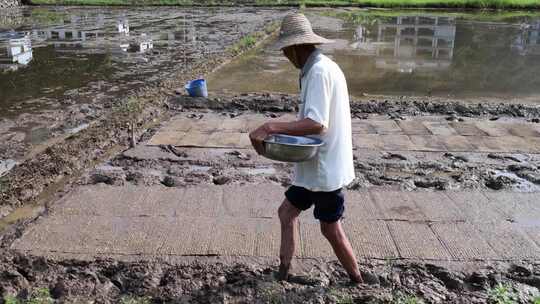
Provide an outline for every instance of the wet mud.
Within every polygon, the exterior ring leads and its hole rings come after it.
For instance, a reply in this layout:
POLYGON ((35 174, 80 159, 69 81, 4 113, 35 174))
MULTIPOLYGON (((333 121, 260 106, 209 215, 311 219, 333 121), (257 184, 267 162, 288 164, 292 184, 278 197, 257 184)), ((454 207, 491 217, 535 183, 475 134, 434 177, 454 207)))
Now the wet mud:
POLYGON ((540 265, 529 263, 502 263, 467 265, 467 269, 410 261, 367 261, 359 264, 366 284, 355 285, 351 284, 346 273, 336 261, 300 260, 296 262, 292 276, 286 281, 276 281, 275 276, 277 270, 273 263, 253 260, 235 261, 209 257, 172 261, 129 261, 104 259, 88 261, 82 260, 56 260, 8 252, 0 257, 0 294, 24 300, 35 298, 40 292, 51 303, 119 303, 163 303, 472 303, 500 303, 501 295, 511 298, 513 303, 528 303, 540 295, 540 265))
MULTIPOLYGON (((93 260, 65 259, 58 260, 22 254, 9 249, 11 243, 24 233, 25 222, 10 226, 1 236, 0 294, 22 300, 43 297, 58 303, 114 303, 129 301, 144 303, 401 303, 405 301, 422 301, 426 303, 495 303, 502 293, 518 303, 528 303, 540 295, 540 264, 536 262, 481 262, 464 265, 437 264, 404 260, 364 260, 360 265, 367 283, 359 286, 351 285, 342 267, 336 261, 320 260, 298 260, 292 277, 286 282, 275 280, 276 265, 274 260, 216 257, 170 257, 164 260, 151 258, 141 260, 137 257, 93 260)), ((48 148, 34 159, 19 166, 13 171, 31 180, 21 180, 18 193, 11 193, 11 197, 21 199, 13 205, 24 204, 23 198, 32 198, 60 176, 70 176, 77 168, 83 171, 75 184, 103 183, 120 186, 128 183, 140 185, 162 185, 166 187, 184 187, 197 184, 219 184, 274 182, 284 185, 290 184, 291 166, 262 158, 251 150, 184 148, 169 146, 144 146, 160 125, 154 125, 137 132, 138 145, 108 158, 104 153, 113 146, 129 146, 129 131, 125 124, 116 124, 107 129, 90 127, 62 144, 48 148), (92 160, 98 164, 93 169, 83 170, 92 160), (88 149, 97 143, 102 145, 99 151, 88 149), (103 155, 104 161, 96 161, 96 155, 103 155)), ((349 188, 382 187, 415 190, 441 190, 486 188, 519 190, 518 184, 537 184, 540 161, 535 155, 475 153, 433 153, 378 151, 355 151, 355 166, 358 178, 349 188)), ((168 115, 196 109, 195 115, 204 116, 206 112, 219 110, 223 115, 240 118, 254 110, 264 113, 270 117, 294 110, 293 98, 280 94, 278 98, 263 95, 236 97, 232 100, 221 99, 216 107, 200 101, 176 97, 166 101, 164 106, 148 106, 155 111, 139 122, 141 130, 145 123, 164 118, 162 111, 167 110, 168 115)))
MULTIPOLYGON (((355 155, 355 166, 358 177, 349 188, 353 189, 376 186, 409 190, 422 189, 438 190, 461 189, 512 189, 520 191, 533 191, 538 189, 540 160, 536 154, 454 153, 436 153, 406 152, 394 153, 366 151, 358 151, 355 155)), ((92 183, 105 182, 111 184, 131 183, 148 185, 155 184, 178 187, 202 183, 220 184, 271 181, 286 185, 290 182, 291 166, 260 160, 246 161, 255 156, 252 151, 224 151, 203 157, 195 150, 161 147, 160 152, 166 157, 145 159, 130 156, 130 152, 119 155, 106 164, 109 168, 101 166, 86 175, 80 183, 92 183), (253 174, 259 169, 262 174, 253 174)), ((109 121, 105 120, 69 137, 64 141, 47 148, 41 153, 14 168, 11 173, 3 177, 2 200, 3 215, 13 208, 35 199, 47 186, 84 168, 101 157, 113 146, 127 146, 130 140, 129 123, 131 118, 124 113, 109 121)), ((205 99, 176 96, 155 100, 156 90, 145 93, 153 97, 143 115, 137 122, 137 138, 142 144, 152 136, 154 129, 147 130, 143 127, 181 111, 199 111, 203 116, 205 111, 216 111, 231 118, 252 112, 264 113, 269 117, 278 116, 284 112, 294 112, 297 103, 296 96, 281 94, 247 94, 239 96, 205 99)), ((525 105, 467 105, 456 102, 440 103, 433 101, 421 102, 414 100, 353 101, 352 106, 353 117, 358 118, 376 114, 393 120, 416 116, 438 114, 450 119, 462 117, 484 119, 504 119, 509 117, 529 121, 538 118, 538 108, 525 105)))
POLYGON ((250 257, 188 256, 147 257, 137 256, 119 256, 114 259, 88 259, 52 258, 23 254, 9 249, 13 241, 21 237, 26 227, 33 221, 29 220, 11 226, 0 234, 0 294, 5 299, 31 300, 41 296, 48 303, 375 303, 497 303, 501 299, 511 299, 513 303, 529 303, 540 295, 540 263, 536 261, 504 262, 432 262, 408 260, 362 260, 359 264, 365 283, 358 285, 351 284, 346 273, 337 261, 322 259, 294 259, 291 277, 286 281, 278 281, 275 277, 277 270, 275 259, 250 257))
MULTIPOLYGON (((188 70, 176 69, 172 76, 161 80, 158 84, 143 86, 111 104, 105 105, 94 104, 90 105, 83 104, 77 105, 71 111, 48 111, 48 115, 22 114, 28 118, 15 121, 7 119, 0 120, 0 128, 10 134, 0 149, 2 162, 0 168, 5 168, 0 173, 0 219, 18 207, 35 202, 44 191, 54 185, 74 180, 84 169, 107 157, 108 153, 114 148, 127 147, 134 139, 138 140, 146 132, 147 128, 166 118, 172 113, 168 98, 173 95, 179 84, 206 74, 253 45, 245 45, 233 50, 229 49, 221 53, 210 55, 203 61, 193 63, 188 70), (33 145, 24 141, 23 132, 13 134, 13 128, 24 128, 20 125, 26 122, 30 124, 44 120, 50 126, 48 128, 36 127, 49 135, 56 127, 65 130, 66 123, 73 128, 48 141, 33 145), (15 156, 21 156, 17 161, 11 158, 15 156)), ((274 31, 273 25, 260 23, 261 32, 257 32, 263 38, 274 31)))
POLYGON ((357 178, 349 187, 353 189, 374 186, 383 186, 395 188, 402 190, 468 190, 481 189, 522 191, 526 192, 539 190, 540 185, 537 178, 540 164, 538 157, 529 155, 517 154, 467 153, 432 152, 428 153, 414 152, 398 153, 357 151, 355 163, 357 178))
MULTIPOLYGON (((379 187, 396 190, 472 190, 477 189, 531 191, 539 191, 540 159, 537 154, 513 153, 446 152, 386 151, 377 151, 366 149, 359 149, 354 152, 355 169, 357 177, 348 188, 352 190, 373 187, 379 187)), ((273 162, 256 155, 252 150, 185 148, 166 146, 145 146, 144 142, 139 146, 124 152, 100 166, 87 172, 78 183, 85 184, 105 183, 115 185, 133 184, 138 185, 164 185, 168 187, 182 187, 198 184, 232 184, 274 182, 286 186, 290 184, 292 166, 285 163, 273 162)), ((377 115, 378 119, 397 120, 396 116, 406 119, 416 116, 437 114, 447 119, 455 117, 458 124, 461 117, 488 120, 493 114, 502 119, 518 117, 522 121, 526 121, 537 115, 535 107, 509 105, 494 107, 489 111, 479 112, 478 107, 458 103, 436 104, 433 100, 423 107, 415 106, 416 101, 370 102, 355 101, 352 105, 355 118, 377 115), (519 109, 519 116, 514 109, 519 109), (447 115, 453 112, 455 116, 447 115)), ((203 117, 206 111, 212 110, 232 119, 241 119, 245 115, 256 112, 275 118, 285 112, 295 111, 297 97, 283 94, 247 94, 239 96, 202 99, 179 96, 169 99, 170 111, 199 111, 189 115, 203 117)), ((149 132, 145 137, 149 139, 153 132, 149 132)))
MULTIPOLYGON (((497 295, 503 293, 518 303, 527 303, 540 296, 540 265, 537 261, 476 263, 459 266, 402 260, 365 260, 360 265, 367 283, 359 286, 351 285, 342 267, 336 261, 300 260, 290 281, 280 282, 275 279, 275 261, 240 258, 236 260, 223 257, 170 257, 166 261, 151 257, 139 261, 139 257, 94 260, 64 259, 60 260, 21 254, 10 249, 11 243, 22 235, 28 221, 21 220, 0 233, 0 295, 26 300, 41 296, 58 303, 114 303, 132 301, 159 303, 414 303, 420 301, 427 303, 497 303, 497 295)), ((178 113, 189 111, 201 116, 212 110, 232 118, 255 112, 272 117, 296 110, 297 96, 284 94, 248 94, 200 99, 174 95, 179 83, 208 72, 233 57, 229 54, 211 56, 188 71, 183 70, 154 86, 132 92, 136 110, 114 103, 70 104, 67 111, 32 114, 17 120, 4 119, 0 121, 1 139, 10 144, 2 146, 1 156, 10 154, 27 155, 31 143, 21 130, 38 117, 55 127, 38 131, 66 135, 54 145, 45 146, 14 167, 13 163, 0 163, 1 167, 13 167, 0 178, 0 219, 17 208, 36 201, 48 191, 60 196, 74 185, 103 183, 120 186, 126 184, 183 187, 200 184, 228 184, 274 182, 285 186, 290 184, 291 166, 266 160, 250 150, 181 148, 170 146, 144 146, 159 127, 159 123, 178 113)), ((417 191, 430 190, 477 189, 537 191, 540 184, 540 160, 537 154, 516 154, 371 151, 359 150, 355 152, 356 180, 349 186, 350 190, 371 187, 417 191)), ((351 103, 352 117, 362 119, 375 115, 383 115, 392 120, 401 120, 411 116, 438 115, 458 123, 464 118, 495 120, 513 118, 536 123, 540 118, 540 108, 524 104, 467 103, 440 98, 365 96, 351 103)))
POLYGON ((127 184, 142 185, 163 185, 169 187, 183 187, 201 184, 214 184, 218 185, 272 182, 280 183, 285 186, 290 184, 290 176, 292 172, 292 168, 289 164, 273 162, 264 159, 252 151, 228 149, 220 149, 209 151, 214 149, 188 148, 177 148, 170 146, 157 146, 151 147, 140 146, 126 151, 102 165, 90 170, 78 181, 82 184, 89 184, 104 183, 118 186, 127 184))
MULTIPOLYGON (((189 78, 178 79, 178 75, 184 74, 188 75, 199 66, 208 64, 209 71, 219 65, 211 65, 216 58, 223 63, 250 45, 236 45, 242 38, 250 34, 274 30, 273 23, 284 14, 283 10, 259 8, 229 8, 215 9, 207 8, 175 9, 157 8, 151 9, 137 8, 130 11, 122 8, 113 8, 109 11, 71 7, 61 7, 57 9, 24 7, 19 9, 27 18, 15 28, 17 33, 26 33, 32 37, 34 58, 30 65, 16 71, 0 73, 3 98, 0 102, 5 110, 0 116, 0 138, 5 144, 0 149, 0 159, 21 160, 36 147, 52 139, 78 132, 97 119, 121 106, 127 97, 140 94, 143 88, 152 88, 170 94, 174 88, 182 87, 189 78), (148 49, 135 51, 120 49, 122 45, 138 43, 144 35, 149 42, 148 49), (86 40, 67 36, 66 32, 85 33, 89 35, 86 40), (126 34, 116 27, 118 22, 127 22, 126 34), (72 75, 69 79, 56 76, 66 74, 72 75), (90 32, 89 23, 95 25, 90 32), (48 16, 50 20, 44 20, 43 16, 48 16), (129 25, 133 30, 129 34, 129 25), (31 25, 33 30, 26 29, 31 25)), ((204 72, 194 77, 200 77, 204 72)))
MULTIPOLYGON (((381 114, 393 119, 400 119, 404 116, 417 116, 433 114, 438 115, 445 115, 449 118, 459 120, 460 117, 478 118, 482 117, 496 120, 506 117, 517 117, 533 122, 540 122, 540 108, 533 104, 521 103, 487 102, 480 99, 473 103, 458 99, 435 97, 391 96, 382 96, 375 95, 362 97, 351 97, 351 111, 352 117, 361 118, 371 114, 381 114)), ((217 97, 208 99, 198 98, 187 98, 183 96, 172 98, 170 102, 189 109, 205 109, 233 111, 248 110, 262 112, 294 112, 298 103, 297 95, 273 93, 244 93, 246 94, 217 97)))
MULTIPOLYGON (((374 187, 384 188, 390 190, 469 190, 480 189, 521 191, 526 192, 540 190, 539 175, 540 159, 534 156, 511 154, 475 153, 435 153, 407 152, 391 153, 360 150, 355 152, 355 168, 357 178, 347 187, 351 190, 355 190, 374 187)), ((288 164, 266 161, 252 151, 246 150, 219 149, 210 153, 198 148, 174 148, 164 146, 160 147, 138 147, 128 150, 109 161, 85 173, 79 181, 80 185, 102 183, 119 186, 127 184, 142 185, 163 185, 169 187, 183 187, 201 184, 238 184, 272 182, 287 186, 291 184, 292 166, 288 164)))
MULTIPOLYGON (((528 303, 540 295, 540 265, 536 262, 504 263, 479 263, 458 267, 403 260, 376 261, 370 260, 362 261, 361 268, 367 283, 359 286, 351 285, 342 267, 334 261, 299 260, 293 276, 286 282, 277 281, 275 261, 241 259, 236 260, 219 257, 179 257, 166 260, 128 258, 94 260, 66 259, 59 260, 20 254, 9 249, 10 243, 24 232, 24 223, 12 226, 2 234, 2 256, 0 260, 0 294, 22 300, 43 297, 58 303, 114 303, 130 301, 145 303, 398 303, 406 301, 421 301, 428 303, 495 303, 501 293, 513 299, 515 303, 528 303)), ((90 127, 67 141, 65 145, 55 145, 13 171, 24 174, 17 192, 10 197, 21 199, 13 205, 21 204, 35 196, 50 183, 90 164, 80 160, 95 160, 96 155, 103 155, 106 160, 76 179, 78 184, 104 183, 118 186, 128 183, 143 185, 161 184, 165 187, 181 187, 204 183, 220 184, 274 182, 286 185, 290 182, 291 166, 262 159, 250 150, 180 148, 169 146, 146 147, 143 142, 149 139, 159 125, 136 134, 140 144, 112 157, 105 157, 105 151, 116 145, 128 146, 129 131, 125 125, 118 124, 107 129, 90 127), (97 143, 102 145, 99 151, 89 149, 97 143)), ((527 182, 537 184, 539 161, 535 156, 514 154, 420 153, 375 152, 357 151, 355 161, 358 178, 350 188, 375 187, 446 190, 460 188, 514 189, 518 184, 527 182), (498 174, 503 171, 514 174, 498 174)), ((225 115, 240 117, 254 109, 270 116, 294 110, 294 103, 284 103, 292 108, 274 108, 286 97, 280 96, 278 101, 265 101, 263 96, 256 102, 246 102, 247 95, 232 101, 222 100, 223 108, 214 107, 225 115)), ((169 100, 165 107, 170 114, 194 107, 169 100)), ((153 106, 156 112, 138 123, 143 124, 162 117, 163 107, 153 106)), ((200 115, 204 115, 207 107, 199 105, 200 115)))

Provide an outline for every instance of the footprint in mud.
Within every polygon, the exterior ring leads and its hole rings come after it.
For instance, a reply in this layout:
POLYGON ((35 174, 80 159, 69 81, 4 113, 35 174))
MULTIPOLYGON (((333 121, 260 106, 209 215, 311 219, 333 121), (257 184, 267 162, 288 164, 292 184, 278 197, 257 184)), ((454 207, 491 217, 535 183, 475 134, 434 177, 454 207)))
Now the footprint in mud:
POLYGON ((420 180, 416 180, 414 181, 414 185, 419 188, 433 188, 437 190, 447 190, 449 186, 449 182, 447 180, 437 179, 424 179, 420 180))
POLYGON ((499 175, 501 176, 492 177, 488 178, 485 183, 485 186, 491 189, 496 190, 501 190, 506 188, 510 188, 513 185, 517 183, 517 181, 509 177, 499 175))

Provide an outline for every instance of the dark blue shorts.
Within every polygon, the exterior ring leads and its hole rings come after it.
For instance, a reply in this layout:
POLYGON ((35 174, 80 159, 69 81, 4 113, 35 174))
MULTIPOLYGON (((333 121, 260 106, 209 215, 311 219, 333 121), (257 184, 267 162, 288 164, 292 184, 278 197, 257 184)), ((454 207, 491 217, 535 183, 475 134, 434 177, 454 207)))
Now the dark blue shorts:
POLYGON ((330 192, 317 192, 311 191, 302 187, 292 186, 285 192, 285 196, 290 203, 297 208, 303 211, 307 210, 313 205, 315 205, 314 212, 314 217, 323 222, 332 223, 338 221, 342 216, 344 212, 344 195, 340 189, 330 192))

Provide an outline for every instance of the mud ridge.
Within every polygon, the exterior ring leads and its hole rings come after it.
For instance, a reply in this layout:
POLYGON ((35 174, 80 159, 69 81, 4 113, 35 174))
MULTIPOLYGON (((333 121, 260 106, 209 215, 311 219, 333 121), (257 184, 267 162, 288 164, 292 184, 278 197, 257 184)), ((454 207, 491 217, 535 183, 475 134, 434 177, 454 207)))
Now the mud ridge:
MULTIPOLYGON (((422 190, 508 190, 520 192, 540 191, 540 159, 535 155, 518 154, 426 152, 394 152, 360 150, 354 151, 356 178, 348 187, 350 191, 375 187, 393 190, 417 191, 422 190)), ((86 172, 77 183, 82 185, 102 183, 119 186, 128 184, 139 185, 163 185, 169 187, 184 187, 202 184, 236 184, 273 182, 286 186, 291 185, 292 165, 286 163, 272 162, 260 157, 250 150, 187 148, 160 146, 146 146, 142 144, 122 153, 86 172)))
POLYGON ((459 271, 433 264, 402 261, 379 262, 375 261, 360 264, 366 283, 358 286, 351 285, 346 274, 336 261, 298 261, 310 271, 297 273, 285 282, 279 282, 274 277, 277 268, 270 264, 243 262, 203 262, 204 258, 198 258, 196 262, 126 261, 103 259, 89 261, 79 260, 55 260, 9 252, 0 258, 0 294, 30 300, 37 290, 47 290, 51 302, 70 303, 92 301, 96 303, 116 303, 130 299, 152 303, 359 303, 394 303, 408 299, 430 303, 478 303, 493 302, 493 290, 503 285, 516 303, 527 303, 539 294, 540 270, 539 265, 506 263, 473 267, 468 271, 459 271))
MULTIPOLYGON (((449 100, 433 97, 383 96, 373 96, 375 97, 357 98, 351 98, 351 112, 353 117, 363 118, 363 114, 382 114, 394 119, 402 119, 401 115, 456 115, 466 117, 488 117, 492 120, 496 120, 500 117, 514 117, 523 118, 533 122, 540 122, 540 107, 528 104, 513 104, 482 102, 473 103, 457 100, 449 100)), ((178 96, 171 99, 171 103, 178 104, 189 109, 199 109, 206 108, 216 110, 238 111, 247 110, 261 112, 269 111, 274 112, 291 112, 296 110, 298 99, 297 95, 274 93, 248 93, 234 96, 223 96, 206 99, 202 98, 188 98, 184 96, 178 96)))

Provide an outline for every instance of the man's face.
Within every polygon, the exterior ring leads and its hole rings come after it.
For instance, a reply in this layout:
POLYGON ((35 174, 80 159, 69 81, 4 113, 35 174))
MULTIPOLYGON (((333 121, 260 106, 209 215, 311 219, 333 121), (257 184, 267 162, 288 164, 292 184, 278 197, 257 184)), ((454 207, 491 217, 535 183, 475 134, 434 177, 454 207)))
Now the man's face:
POLYGON ((284 55, 296 68, 300 69, 300 65, 296 51, 295 46, 289 46, 282 49, 284 55))

